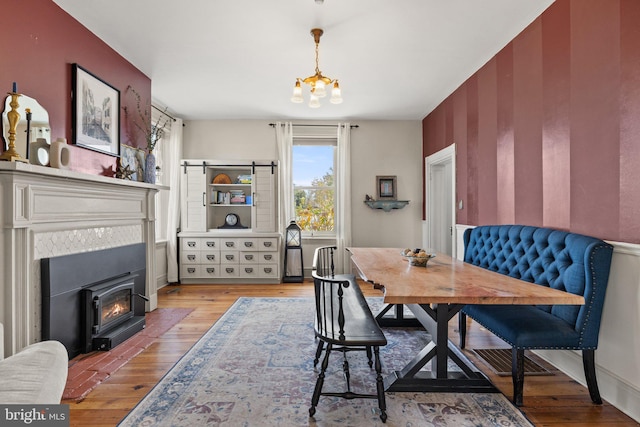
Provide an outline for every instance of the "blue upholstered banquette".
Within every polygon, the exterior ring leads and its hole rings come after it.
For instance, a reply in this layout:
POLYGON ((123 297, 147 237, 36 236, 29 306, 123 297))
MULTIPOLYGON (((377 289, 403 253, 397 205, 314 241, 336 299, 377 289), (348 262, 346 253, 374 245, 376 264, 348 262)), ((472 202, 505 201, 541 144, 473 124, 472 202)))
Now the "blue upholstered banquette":
POLYGON ((583 296, 586 303, 582 306, 565 305, 543 306, 497 305, 467 305, 462 309, 459 319, 461 347, 465 346, 466 316, 470 317, 512 346, 512 372, 514 384, 514 402, 521 406, 524 375, 524 349, 567 349, 582 350, 586 378, 593 403, 601 403, 595 375, 594 352, 598 344, 598 335, 612 255, 612 246, 604 241, 588 236, 546 228, 517 225, 488 225, 466 230, 464 236, 464 261, 490 270, 526 281, 583 296))

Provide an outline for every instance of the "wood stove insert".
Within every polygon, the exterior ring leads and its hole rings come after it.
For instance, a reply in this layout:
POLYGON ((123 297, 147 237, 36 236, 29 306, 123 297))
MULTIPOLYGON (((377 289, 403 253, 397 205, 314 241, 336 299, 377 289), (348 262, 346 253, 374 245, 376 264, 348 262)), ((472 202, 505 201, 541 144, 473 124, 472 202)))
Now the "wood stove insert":
POLYGON ((145 325, 144 316, 135 316, 133 310, 136 296, 148 301, 147 298, 135 292, 134 288, 135 284, 134 280, 136 276, 131 274, 126 275, 86 287, 81 290, 82 312, 83 325, 82 329, 83 337, 83 348, 85 353, 98 350, 109 350, 143 329, 145 325))
POLYGON ((42 340, 55 339, 65 344, 70 358, 94 350, 94 339, 104 340, 96 346, 100 349, 111 348, 128 338, 127 334, 138 328, 144 327, 145 305, 143 299, 136 296, 145 294, 146 264, 146 248, 144 242, 120 247, 41 259, 42 300, 42 340), (104 292, 108 284, 114 282, 133 282, 132 290, 119 292, 115 295, 129 294, 129 309, 132 313, 132 317, 100 319, 95 334, 92 323, 89 338, 84 329, 87 311, 83 308, 86 296, 85 291, 96 287, 98 293, 104 292), (122 330, 132 324, 134 328, 124 334, 122 330), (107 341, 104 348, 100 347, 107 341))

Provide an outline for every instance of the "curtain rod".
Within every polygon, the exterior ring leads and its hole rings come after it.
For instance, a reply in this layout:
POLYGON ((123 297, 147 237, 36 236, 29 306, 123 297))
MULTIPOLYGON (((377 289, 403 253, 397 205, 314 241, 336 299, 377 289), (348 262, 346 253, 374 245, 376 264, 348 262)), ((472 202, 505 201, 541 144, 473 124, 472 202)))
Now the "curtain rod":
MULTIPOLYGON (((327 124, 292 124, 293 127, 335 127, 342 126, 339 124, 333 125, 327 124)), ((359 128, 359 125, 350 125, 350 128, 359 128)), ((269 123, 269 126, 274 127, 276 126, 276 123, 269 123)))
POLYGON ((159 108, 152 104, 152 108, 153 108, 159 111, 164 115, 168 117, 174 121, 176 121, 178 120, 166 112, 166 110, 163 110, 159 108))

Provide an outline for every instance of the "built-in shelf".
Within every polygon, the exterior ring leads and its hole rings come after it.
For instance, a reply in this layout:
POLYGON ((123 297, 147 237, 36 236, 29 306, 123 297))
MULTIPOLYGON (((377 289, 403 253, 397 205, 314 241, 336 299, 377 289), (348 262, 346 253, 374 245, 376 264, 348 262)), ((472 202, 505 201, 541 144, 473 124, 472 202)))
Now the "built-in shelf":
POLYGON ((393 209, 401 209, 405 207, 409 202, 408 200, 381 200, 375 201, 365 200, 364 203, 372 209, 381 209, 387 212, 391 211, 393 209))

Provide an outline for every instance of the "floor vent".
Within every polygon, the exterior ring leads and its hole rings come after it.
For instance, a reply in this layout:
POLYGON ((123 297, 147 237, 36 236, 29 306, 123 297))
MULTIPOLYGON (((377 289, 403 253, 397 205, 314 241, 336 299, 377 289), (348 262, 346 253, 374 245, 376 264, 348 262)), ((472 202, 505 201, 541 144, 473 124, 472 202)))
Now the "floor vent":
MULTIPOLYGON (((505 348, 501 349, 472 349, 473 352, 499 376, 511 376, 511 358, 512 352, 510 348, 505 348)), ((524 366, 526 375, 534 376, 532 375, 554 375, 554 373, 541 366, 526 355, 524 366)))

